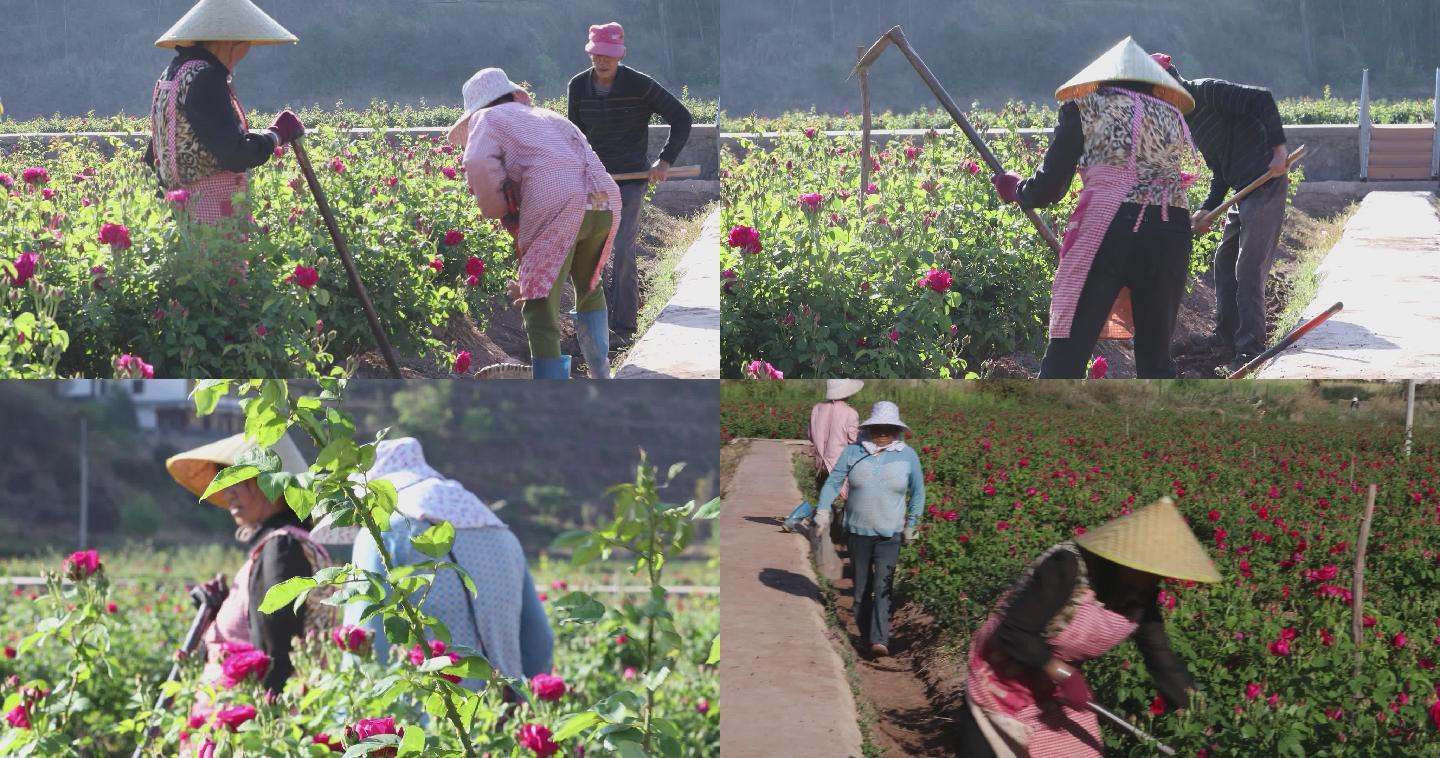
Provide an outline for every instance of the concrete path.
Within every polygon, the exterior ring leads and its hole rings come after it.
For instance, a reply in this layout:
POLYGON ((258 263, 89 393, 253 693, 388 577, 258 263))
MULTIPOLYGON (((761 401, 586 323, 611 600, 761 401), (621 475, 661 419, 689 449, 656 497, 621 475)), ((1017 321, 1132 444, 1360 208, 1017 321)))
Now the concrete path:
POLYGON ((1344 303, 1344 310, 1325 322, 1257 373, 1258 378, 1341 379, 1440 379, 1440 219, 1433 194, 1422 192, 1372 192, 1364 198, 1339 241, 1320 266, 1321 286, 1302 319, 1317 315, 1338 301, 1344 303))
POLYGON ((723 646, 720 674, 723 703, 721 714, 721 754, 729 758, 843 758, 861 755, 862 745, 856 710, 843 667, 821 615, 817 586, 802 537, 779 531, 780 520, 802 499, 792 476, 791 447, 782 441, 754 440, 736 472, 721 514, 721 634, 723 646))
POLYGON ((675 270, 678 281, 675 294, 651 326, 626 355, 625 362, 616 373, 616 378, 639 379, 718 379, 720 375, 719 209, 706 219, 699 238, 685 253, 675 270))

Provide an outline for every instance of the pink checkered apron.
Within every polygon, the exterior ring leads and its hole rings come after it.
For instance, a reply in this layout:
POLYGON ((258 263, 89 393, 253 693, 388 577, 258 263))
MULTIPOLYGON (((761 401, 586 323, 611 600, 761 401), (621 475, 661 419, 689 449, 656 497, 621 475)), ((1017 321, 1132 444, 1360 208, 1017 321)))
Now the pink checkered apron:
MULTIPOLYGON (((181 187, 191 193, 183 211, 193 220, 207 225, 234 214, 232 199, 234 195, 248 191, 248 177, 243 173, 223 171, 181 187)), ((157 162, 168 170, 167 182, 179 183, 180 174, 177 149, 178 89, 177 84, 190 69, 205 64, 197 59, 182 65, 171 80, 158 80, 155 86, 155 103, 164 98, 164 124, 152 117, 152 141, 157 162)), ((231 102, 241 120, 242 128, 248 129, 248 120, 231 87, 231 102)))
MULTIPOLYGON (((1142 97, 1176 111, 1173 105, 1148 95, 1127 90, 1133 102, 1132 143, 1126 166, 1094 165, 1080 169, 1083 187, 1065 233, 1053 287, 1048 335, 1053 339, 1069 338, 1075 310, 1095 256, 1119 208, 1135 189, 1139 182, 1136 166, 1144 113, 1142 97)), ((1134 333, 1129 289, 1120 292, 1099 339, 1129 339, 1134 333)), ((1147 202, 1158 199, 1161 203, 1162 217, 1167 220, 1171 188, 1165 188, 1162 198, 1147 198, 1147 202)), ((1134 229, 1140 228, 1144 207, 1134 229)))
MULTIPOLYGON (((1032 756, 1036 758, 1097 756, 1104 752, 1097 714, 1063 705, 1054 698, 1054 686, 1044 673, 1027 669, 1006 658, 995 637, 1009 598, 1009 592, 973 638, 968 658, 967 703, 998 756, 1032 756)), ((1099 657, 1129 638, 1138 626, 1138 612, 1134 618, 1107 610, 1087 584, 1067 603, 1074 614, 1060 630, 1047 640, 1053 654, 1072 666, 1099 657)))

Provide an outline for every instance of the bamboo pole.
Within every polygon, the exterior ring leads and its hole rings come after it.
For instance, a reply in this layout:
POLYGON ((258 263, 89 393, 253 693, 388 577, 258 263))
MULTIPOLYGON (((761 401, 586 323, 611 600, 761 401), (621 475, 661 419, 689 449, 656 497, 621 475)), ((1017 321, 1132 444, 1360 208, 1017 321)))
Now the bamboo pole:
POLYGON ((1362 639, 1363 619, 1364 579, 1365 560, 1377 491, 1377 485, 1371 484, 1369 488, 1358 540, 1352 578, 1352 640, 1357 648, 1355 656, 1354 675, 1359 676, 1361 658, 1359 648, 1362 639))

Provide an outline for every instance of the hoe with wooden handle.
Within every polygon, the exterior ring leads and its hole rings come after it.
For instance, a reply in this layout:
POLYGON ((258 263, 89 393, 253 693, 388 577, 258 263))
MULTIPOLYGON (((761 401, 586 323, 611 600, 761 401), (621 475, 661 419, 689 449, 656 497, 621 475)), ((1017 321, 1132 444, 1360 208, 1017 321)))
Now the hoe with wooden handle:
MULTIPOLYGON (((1231 207, 1240 201, 1249 194, 1265 184, 1272 178, 1267 174, 1260 177, 1235 194, 1216 208, 1198 219, 1197 223, 1206 227, 1210 225, 1231 207)), ((1291 152, 1287 159, 1287 171, 1306 156, 1308 152, 1307 146, 1302 145, 1291 152)))
MULTIPOLYGON (((861 71, 870 67, 883 51, 893 44, 903 53, 919 75, 974 146, 993 174, 1004 174, 1005 169, 983 138, 971 124, 955 102, 910 44, 901 27, 897 25, 885 33, 864 53, 850 73, 851 79, 861 71)), ((1049 246, 1058 256, 1062 244, 1034 209, 1023 209, 1026 215, 1049 246)))
MULTIPOLYGON (((695 178, 700 176, 702 170, 700 165, 686 165, 688 166, 673 167, 667 171, 667 180, 672 179, 695 178)), ((611 177, 615 182, 648 179, 649 171, 642 171, 612 174, 611 177)))

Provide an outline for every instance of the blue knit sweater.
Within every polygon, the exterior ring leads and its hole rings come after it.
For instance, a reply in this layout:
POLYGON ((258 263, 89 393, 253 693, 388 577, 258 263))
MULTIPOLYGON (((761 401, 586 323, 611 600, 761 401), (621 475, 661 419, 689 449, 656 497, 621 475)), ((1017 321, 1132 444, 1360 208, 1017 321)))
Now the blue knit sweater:
POLYGON ((846 531, 857 535, 891 537, 908 527, 916 526, 924 506, 924 477, 918 457, 913 448, 907 445, 900 451, 888 450, 872 455, 859 442, 846 447, 829 475, 820 495, 817 510, 828 511, 839 493, 842 482, 849 481, 849 493, 845 510, 844 525, 846 531))

